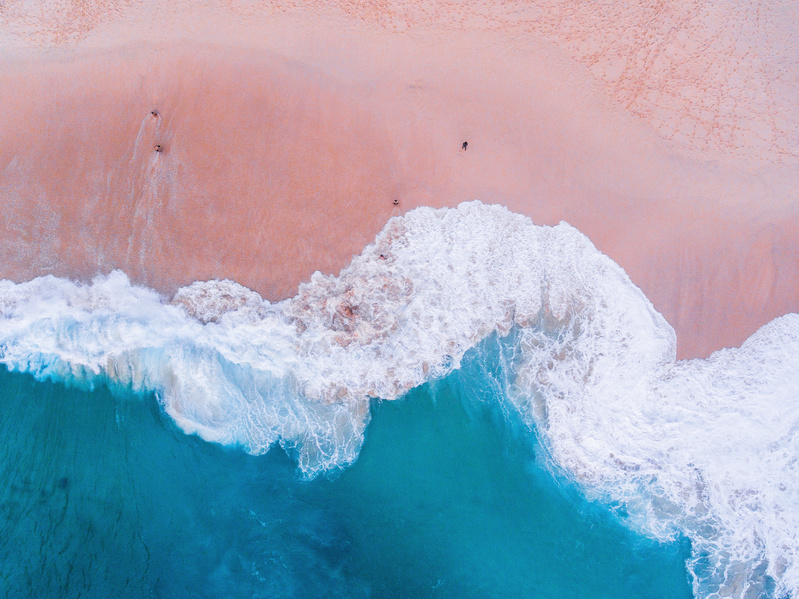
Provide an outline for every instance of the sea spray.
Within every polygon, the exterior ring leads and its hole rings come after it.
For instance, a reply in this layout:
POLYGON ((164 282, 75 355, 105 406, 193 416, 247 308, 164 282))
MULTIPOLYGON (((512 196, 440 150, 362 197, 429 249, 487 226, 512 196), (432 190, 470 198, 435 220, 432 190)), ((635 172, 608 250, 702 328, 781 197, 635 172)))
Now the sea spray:
POLYGON ((699 597, 760 596, 773 583, 776 594, 799 591, 796 555, 799 530, 799 484, 793 468, 799 452, 793 431, 799 430, 799 316, 789 315, 766 326, 738 350, 727 350, 706 361, 675 362, 675 332, 621 269, 571 226, 541 227, 500 207, 471 202, 454 209, 418 209, 390 221, 374 242, 337 277, 315 274, 292 299, 273 304, 229 280, 196 283, 179 291, 171 302, 131 284, 117 271, 86 286, 48 277, 21 284, 0 283, 0 355, 7 366, 43 377, 91 385, 98 381, 156 392, 164 409, 182 429, 219 443, 238 444, 257 455, 278 442, 293 455, 306 476, 348 465, 357 457, 369 415, 369 398, 393 399, 428 380, 442 377, 459 366, 465 352, 492 333, 515 335, 513 376, 507 387, 512 406, 529 426, 538 428, 556 464, 591 496, 627 505, 630 524, 660 539, 683 533, 692 539, 694 590, 699 597))

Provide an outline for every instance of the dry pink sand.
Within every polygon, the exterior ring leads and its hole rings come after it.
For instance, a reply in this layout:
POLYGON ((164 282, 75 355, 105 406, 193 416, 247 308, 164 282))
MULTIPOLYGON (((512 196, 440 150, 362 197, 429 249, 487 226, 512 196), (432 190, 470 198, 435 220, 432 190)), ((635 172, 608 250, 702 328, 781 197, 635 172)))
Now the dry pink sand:
POLYGON ((677 330, 680 357, 703 356, 723 346, 737 345, 768 320, 799 308, 799 238, 797 60, 789 33, 799 30, 792 5, 744 3, 724 12, 694 1, 671 6, 645 1, 620 3, 606 12, 596 3, 551 3, 550 11, 520 3, 486 3, 465 10, 445 4, 359 3, 334 7, 225 3, 198 11, 188 5, 52 2, 35 11, 23 2, 9 2, 0 14, 6 33, 0 41, 0 198, 0 276, 20 280, 46 274, 84 278, 119 267, 137 281, 168 293, 195 279, 231 278, 273 299, 289 296, 315 269, 335 273, 369 242, 393 213, 420 205, 449 206, 471 199, 500 203, 545 225, 567 220, 618 262, 677 330))

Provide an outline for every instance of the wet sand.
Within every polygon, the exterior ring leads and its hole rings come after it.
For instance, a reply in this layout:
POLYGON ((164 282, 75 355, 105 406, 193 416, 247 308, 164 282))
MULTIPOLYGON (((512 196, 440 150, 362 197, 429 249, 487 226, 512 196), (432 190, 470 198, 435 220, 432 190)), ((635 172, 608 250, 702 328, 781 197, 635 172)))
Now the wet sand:
MULTIPOLYGON (((449 206, 472 199, 501 203, 543 225, 566 220, 588 235, 598 248, 618 262, 677 330, 680 357, 703 356, 720 347, 737 345, 768 320, 799 308, 799 189, 790 133, 768 142, 744 134, 724 145, 663 133, 667 115, 685 113, 680 99, 662 100, 655 118, 608 89, 606 76, 550 31, 459 26, 391 26, 363 13, 307 14, 292 8, 288 15, 231 20, 196 19, 193 31, 164 17, 164 25, 132 26, 137 13, 66 36, 67 44, 54 35, 42 42, 44 50, 16 42, 0 69, 0 195, 4 225, 0 229, 0 276, 20 281, 45 274, 84 279, 120 267, 134 280, 169 294, 193 280, 232 278, 272 300, 290 296, 313 271, 336 273, 373 238, 390 216, 420 205, 449 206)), ((784 121, 798 118, 781 104, 770 104, 784 121)))

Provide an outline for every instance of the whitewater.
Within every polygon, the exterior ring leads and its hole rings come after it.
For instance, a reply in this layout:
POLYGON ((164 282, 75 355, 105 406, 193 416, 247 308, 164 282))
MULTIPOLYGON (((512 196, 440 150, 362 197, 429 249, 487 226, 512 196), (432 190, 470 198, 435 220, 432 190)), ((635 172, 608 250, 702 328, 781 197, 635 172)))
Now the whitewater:
POLYGON ((575 482, 588 497, 619 510, 628 526, 663 542, 682 536, 691 540, 692 559, 688 565, 696 597, 796 596, 799 592, 799 439, 799 315, 790 314, 768 323, 737 349, 725 349, 704 360, 677 361, 675 332, 622 270, 568 223, 544 228, 502 207, 470 202, 453 209, 420 208, 391 219, 373 243, 336 277, 317 273, 291 298, 274 304, 232 281, 196 282, 179 290, 172 299, 133 284, 118 270, 85 285, 49 276, 22 283, 0 281, 0 361, 10 369, 88 389, 100 383, 113 389, 155 392, 164 411, 187 433, 261 455, 278 443, 295 459, 303 476, 309 478, 353 464, 363 443, 371 399, 393 400, 458 368, 466 352, 494 333, 504 339, 507 379, 503 406, 541 436, 554 472, 575 482))

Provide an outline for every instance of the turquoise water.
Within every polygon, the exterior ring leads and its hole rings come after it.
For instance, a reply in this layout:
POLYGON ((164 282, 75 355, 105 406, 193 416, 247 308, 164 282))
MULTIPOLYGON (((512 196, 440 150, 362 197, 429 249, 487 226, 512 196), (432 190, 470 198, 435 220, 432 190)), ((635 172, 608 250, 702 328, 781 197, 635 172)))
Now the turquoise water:
POLYGON ((627 530, 610 510, 582 499, 579 491, 547 470, 545 454, 534 435, 503 411, 501 375, 496 343, 490 341, 469 353, 463 367, 446 378, 417 388, 399 402, 374 402, 367 438, 358 461, 348 469, 310 481, 299 479, 293 462, 279 449, 259 458, 182 434, 159 410, 154 396, 69 389, 60 383, 38 382, 28 375, 0 371, 0 579, 4 596, 21 597, 382 597, 691 598, 685 563, 691 549, 686 542, 660 545, 627 530))

